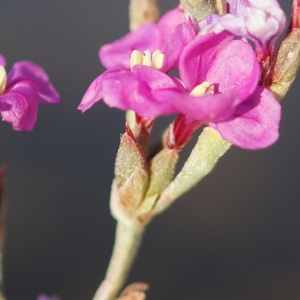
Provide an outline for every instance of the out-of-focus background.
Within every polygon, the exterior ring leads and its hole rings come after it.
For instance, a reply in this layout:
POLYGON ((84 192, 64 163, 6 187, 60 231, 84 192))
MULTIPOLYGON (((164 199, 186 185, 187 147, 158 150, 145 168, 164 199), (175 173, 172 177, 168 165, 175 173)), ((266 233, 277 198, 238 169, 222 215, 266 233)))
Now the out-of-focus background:
MULTIPOLYGON (((127 0, 0 0, 0 51, 8 60, 8 71, 15 61, 32 60, 44 67, 61 96, 62 102, 58 105, 40 105, 37 124, 32 132, 14 132, 9 124, 1 122, 0 162, 8 162, 6 219, 7 229, 4 266, 7 300, 35 300, 39 293, 58 294, 64 300, 90 300, 104 275, 110 255, 114 237, 115 222, 110 215, 108 204, 115 157, 121 134, 124 130, 124 113, 99 103, 82 115, 76 108, 90 82, 104 70, 100 64, 97 55, 99 47, 120 37, 128 31, 127 0)), ((299 78, 282 103, 281 139, 271 148, 261 151, 247 151, 233 147, 221 160, 212 174, 192 191, 177 201, 168 211, 156 218, 149 227, 129 281, 145 281, 151 285, 147 299, 222 300, 300 300, 300 103, 299 78)), ((176 0, 159 1, 162 13, 176 6, 176 0)), ((170 120, 161 118, 156 125, 156 134, 163 130, 170 120)), ((281 4, 289 16, 292 0, 282 0, 281 4)), ((192 149, 190 145, 183 153, 183 158, 192 149)))

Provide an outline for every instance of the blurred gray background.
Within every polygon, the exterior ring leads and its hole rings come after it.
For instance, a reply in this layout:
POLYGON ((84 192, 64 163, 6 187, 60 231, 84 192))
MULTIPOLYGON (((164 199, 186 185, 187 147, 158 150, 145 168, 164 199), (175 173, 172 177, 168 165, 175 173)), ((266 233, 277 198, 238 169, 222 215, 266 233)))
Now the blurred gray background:
MULTIPOLYGON (((60 105, 41 105, 35 129, 31 132, 14 132, 9 124, 1 122, 0 162, 9 162, 9 171, 7 177, 7 233, 5 251, 5 286, 8 300, 35 300, 39 293, 58 294, 64 300, 87 300, 91 298, 104 275, 110 255, 114 237, 115 222, 110 215, 108 204, 115 157, 121 134, 124 130, 124 113, 99 103, 82 115, 76 108, 90 82, 104 70, 100 64, 97 55, 99 47, 120 37, 128 31, 127 0, 0 0, 0 51, 8 60, 8 71, 16 60, 32 60, 45 68, 62 98, 60 105)), ((221 160, 214 171, 194 190, 180 199, 164 214, 156 218, 149 227, 129 281, 144 281, 151 284, 147 299, 221 300, 300 300, 300 151, 300 85, 299 77, 283 103, 280 140, 272 148, 261 151, 247 151, 233 147, 221 160)), ((176 6, 176 0, 160 0, 162 13, 176 6)), ((156 125, 156 133, 161 132, 171 119, 160 119, 156 125)), ((281 4, 289 15, 292 1, 282 0, 281 4)), ((191 150, 191 146, 183 154, 183 158, 191 150)))

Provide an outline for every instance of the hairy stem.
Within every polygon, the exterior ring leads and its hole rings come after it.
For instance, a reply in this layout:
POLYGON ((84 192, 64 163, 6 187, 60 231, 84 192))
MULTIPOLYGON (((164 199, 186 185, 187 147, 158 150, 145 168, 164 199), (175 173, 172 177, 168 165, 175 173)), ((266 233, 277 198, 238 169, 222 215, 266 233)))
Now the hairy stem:
POLYGON ((144 231, 144 227, 139 226, 135 223, 125 222, 117 222, 115 242, 111 258, 106 274, 105 278, 102 282, 95 294, 93 300, 115 300, 126 280, 133 262, 139 249, 144 231))

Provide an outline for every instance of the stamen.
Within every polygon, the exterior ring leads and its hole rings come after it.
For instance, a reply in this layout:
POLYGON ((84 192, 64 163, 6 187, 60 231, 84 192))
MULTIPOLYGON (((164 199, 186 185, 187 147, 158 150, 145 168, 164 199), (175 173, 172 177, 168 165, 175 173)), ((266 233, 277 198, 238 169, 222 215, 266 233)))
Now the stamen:
POLYGON ((164 55, 160 50, 156 50, 151 56, 151 54, 149 50, 147 50, 143 53, 137 50, 133 50, 131 56, 130 62, 131 70, 136 65, 142 65, 152 67, 158 69, 162 68, 164 60, 164 55))
MULTIPOLYGON (((205 94, 209 89, 210 87, 210 83, 205 81, 205 82, 201 83, 203 84, 198 85, 191 91, 190 95, 193 96, 201 96, 205 94)), ((211 93, 211 90, 210 91, 211 93)))
POLYGON ((2 66, 0 66, 0 95, 2 95, 5 91, 7 80, 6 71, 4 67, 2 66))
POLYGON ((158 69, 162 68, 164 60, 164 54, 159 50, 157 50, 153 53, 152 58, 152 64, 154 68, 158 69))
POLYGON ((210 94, 214 94, 214 85, 210 85, 207 90, 206 93, 210 94))
POLYGON ((142 64, 146 66, 150 66, 148 67, 152 66, 151 55, 149 51, 150 50, 146 50, 144 53, 143 61, 142 64))
POLYGON ((143 62, 143 57, 142 53, 137 50, 133 50, 132 54, 131 55, 130 63, 131 69, 136 65, 141 65, 143 62))

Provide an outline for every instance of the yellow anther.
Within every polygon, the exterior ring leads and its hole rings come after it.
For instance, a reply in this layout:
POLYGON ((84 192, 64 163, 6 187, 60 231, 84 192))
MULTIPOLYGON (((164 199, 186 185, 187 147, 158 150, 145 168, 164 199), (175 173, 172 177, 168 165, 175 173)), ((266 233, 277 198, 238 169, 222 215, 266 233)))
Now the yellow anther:
POLYGON ((210 83, 206 81, 201 84, 196 86, 191 92, 190 95, 193 96, 201 96, 207 93, 213 94, 214 92, 214 86, 210 85, 210 83))
POLYGON ((210 94, 214 94, 214 85, 210 85, 207 90, 206 93, 210 94))
POLYGON ((143 57, 142 53, 137 50, 133 50, 132 54, 131 55, 130 63, 131 69, 136 65, 141 65, 143 62, 143 57))
POLYGON ((153 53, 152 58, 152 64, 154 68, 158 69, 162 68, 164 60, 164 54, 159 50, 157 50, 153 53))
POLYGON ((146 50, 144 53, 143 61, 142 64, 146 66, 150 66, 148 67, 152 66, 152 62, 151 55, 149 51, 150 50, 146 50))
POLYGON ((4 67, 2 66, 0 66, 0 94, 1 96, 4 92, 6 87, 7 80, 6 71, 4 67))
POLYGON ((130 64, 131 70, 136 65, 142 65, 157 68, 155 69, 160 69, 163 65, 164 59, 164 55, 160 50, 156 50, 151 56, 151 54, 149 50, 147 50, 143 53, 137 50, 133 50, 131 55, 130 64))

